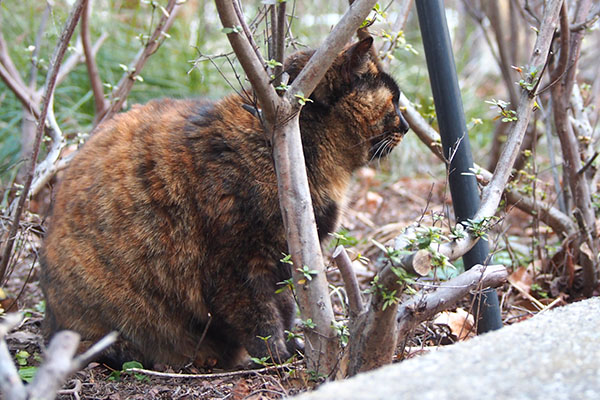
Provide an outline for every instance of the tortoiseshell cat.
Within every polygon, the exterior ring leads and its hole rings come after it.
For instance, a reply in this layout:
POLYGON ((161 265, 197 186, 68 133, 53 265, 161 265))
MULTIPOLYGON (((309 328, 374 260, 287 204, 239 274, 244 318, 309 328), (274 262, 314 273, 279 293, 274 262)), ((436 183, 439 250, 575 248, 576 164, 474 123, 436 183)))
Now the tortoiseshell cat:
MULTIPOLYGON (((294 344, 286 343, 284 331, 291 329, 296 307, 290 291, 275 293, 281 282, 291 277, 290 266, 279 261, 287 250, 270 144, 257 117, 248 111, 242 98, 234 94, 214 103, 201 100, 155 100, 117 116, 102 125, 73 160, 57 192, 51 224, 43 247, 41 284, 47 301, 45 328, 48 335, 65 328, 79 332, 86 346, 114 329, 120 333, 119 342, 105 354, 104 360, 119 367, 123 361, 138 360, 148 367, 157 363, 178 366, 193 361, 197 366, 216 365, 228 368, 237 365, 246 350, 252 357, 268 356, 267 344, 257 336, 269 337, 269 350, 283 360, 294 351, 294 344)), ((369 56, 371 37, 348 47, 340 54, 301 112, 300 128, 319 236, 322 242, 335 228, 352 172, 372 159, 387 155, 409 128, 398 108, 399 89, 391 77, 378 69, 369 56)), ((286 59, 285 70, 293 81, 314 52, 298 52, 286 59)))

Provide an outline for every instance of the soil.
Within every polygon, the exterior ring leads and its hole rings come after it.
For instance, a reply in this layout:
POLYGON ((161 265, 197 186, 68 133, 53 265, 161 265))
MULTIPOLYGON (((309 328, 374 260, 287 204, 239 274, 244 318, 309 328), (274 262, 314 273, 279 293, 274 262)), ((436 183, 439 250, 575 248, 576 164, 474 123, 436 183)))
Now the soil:
MULTIPOLYGON (((301 364, 278 369, 239 372, 229 375, 216 375, 193 378, 161 377, 112 371, 104 365, 93 363, 69 378, 58 398, 63 399, 277 399, 311 389, 319 383, 311 380, 301 364)), ((373 169, 365 168, 358 174, 352 198, 341 224, 347 231, 346 235, 356 239, 356 243, 349 249, 355 258, 358 254, 370 258, 368 266, 354 261, 357 276, 362 287, 366 289, 374 275, 381 251, 369 240, 373 238, 384 244, 399 234, 403 228, 416 221, 431 226, 441 214, 451 208, 448 192, 444 182, 432 181, 431 177, 401 179, 391 183, 386 179, 380 179, 373 169)), ((505 247, 501 239, 509 238, 513 250, 501 253, 508 259, 502 260, 514 271, 521 269, 521 274, 498 290, 501 297, 503 318, 508 324, 531 317, 539 310, 539 304, 557 306, 569 299, 562 291, 550 294, 551 277, 536 275, 534 262, 530 264, 527 258, 516 255, 519 249, 531 252, 532 236, 542 237, 546 245, 557 241, 551 233, 532 231, 531 217, 524 218, 518 211, 511 210, 494 228, 489 238, 492 250, 505 247), (538 283, 539 289, 531 290, 532 283, 538 283)), ((9 349, 20 369, 39 365, 44 353, 44 341, 40 333, 40 326, 43 315, 43 298, 38 286, 36 253, 40 245, 40 221, 31 215, 27 226, 29 234, 17 257, 17 261, 4 288, 4 299, 1 304, 6 311, 21 310, 26 316, 24 322, 6 337, 9 349)), ((458 320, 461 326, 473 318, 469 316, 470 300, 466 299, 459 310, 422 324, 397 355, 398 360, 424 353, 437 346, 450 344, 458 340, 466 340, 470 335, 458 334, 453 320, 458 320)), ((338 272, 330 261, 329 281, 338 287, 342 285, 338 272)), ((219 373, 223 371, 198 371, 191 367, 180 371, 165 370, 169 373, 219 373)), ((338 299, 333 295, 335 311, 342 315, 344 310, 338 299)), ((326 253, 331 253, 330 245, 326 253)))

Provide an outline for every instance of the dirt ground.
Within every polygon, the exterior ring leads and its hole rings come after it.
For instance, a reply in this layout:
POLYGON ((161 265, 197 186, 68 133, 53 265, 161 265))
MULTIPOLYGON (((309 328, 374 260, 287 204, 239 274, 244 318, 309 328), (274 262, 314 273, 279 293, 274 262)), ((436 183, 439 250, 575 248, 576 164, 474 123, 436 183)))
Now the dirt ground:
MULTIPOLYGON (((210 372, 218 375, 188 378, 169 376, 151 376, 115 372, 103 365, 92 363, 69 379, 58 398, 63 399, 274 399, 290 396, 312 388, 319 383, 311 380, 299 361, 294 365, 266 371, 254 370, 221 373, 224 371, 198 371, 191 367, 183 370, 165 372, 194 374, 210 372)), ((403 227, 419 220, 426 225, 431 225, 439 214, 451 208, 448 191, 443 181, 435 181, 430 177, 403 179, 393 182, 379 178, 374 169, 363 169, 358 175, 350 205, 341 223, 358 242, 349 250, 355 255, 359 253, 371 260, 368 267, 355 262, 356 272, 362 287, 366 289, 374 274, 380 252, 370 239, 385 243, 397 236, 403 227)), ((548 277, 541 279, 535 272, 535 262, 517 254, 531 252, 531 234, 542 235, 545 243, 551 244, 556 241, 551 233, 532 231, 531 219, 512 209, 490 235, 491 250, 499 250, 498 255, 513 273, 510 282, 498 289, 502 304, 503 319, 507 324, 531 317, 543 307, 563 305, 568 297, 562 292, 551 293, 548 277), (510 245, 506 246, 506 237, 510 245)), ((38 285, 36 253, 41 241, 32 224, 32 233, 24 246, 6 287, 2 306, 6 311, 17 309, 25 312, 26 318, 19 328, 8 335, 7 342, 16 362, 25 370, 40 363, 44 353, 44 342, 39 331, 43 314, 43 301, 38 285)), ((398 352, 397 359, 416 356, 440 345, 446 345, 472 336, 472 318, 469 314, 470 300, 466 298, 460 308, 439 316, 432 322, 423 323, 403 349, 398 352)), ((329 279, 335 285, 341 285, 341 280, 335 267, 330 262, 329 279)), ((342 315, 343 308, 333 295, 335 310, 342 315)))

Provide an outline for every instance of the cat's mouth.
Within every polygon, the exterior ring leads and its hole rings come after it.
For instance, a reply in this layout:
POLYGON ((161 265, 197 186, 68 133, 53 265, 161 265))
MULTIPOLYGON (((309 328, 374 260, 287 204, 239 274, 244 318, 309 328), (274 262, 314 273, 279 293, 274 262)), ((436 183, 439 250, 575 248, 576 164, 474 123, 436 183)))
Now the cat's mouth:
POLYGON ((380 159, 388 156, 391 152, 402 140, 406 132, 399 131, 397 132, 388 132, 383 135, 385 139, 375 140, 372 141, 372 145, 369 152, 369 162, 370 162, 376 159, 380 159))

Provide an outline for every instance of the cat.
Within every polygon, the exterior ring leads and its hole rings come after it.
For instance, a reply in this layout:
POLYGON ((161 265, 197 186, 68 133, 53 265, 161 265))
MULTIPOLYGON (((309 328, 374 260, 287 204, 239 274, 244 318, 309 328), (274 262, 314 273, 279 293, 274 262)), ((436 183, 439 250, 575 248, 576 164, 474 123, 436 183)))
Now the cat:
MULTIPOLYGON (((286 330, 292 329, 296 306, 291 290, 280 290, 283 282, 291 277, 291 265, 281 261, 287 248, 279 202, 271 145, 256 112, 247 112, 253 106, 236 94, 217 101, 160 99, 138 106, 103 123, 73 159, 56 193, 50 224, 42 249, 40 282, 46 300, 45 333, 48 337, 59 330, 70 329, 81 333, 84 348, 114 329, 120 333, 119 340, 101 359, 119 369, 124 361, 137 360, 147 366, 162 365, 181 366, 191 362, 200 367, 237 367, 246 356, 288 358, 297 349, 293 341, 286 341, 286 330)), ((338 56, 300 113, 300 129, 319 238, 323 242, 336 227, 353 171, 375 159, 386 156, 409 129, 398 107, 399 87, 389 75, 379 70, 370 54, 372 37, 347 46, 338 56)), ((290 55, 283 66, 292 82, 315 51, 303 51, 290 55)))

